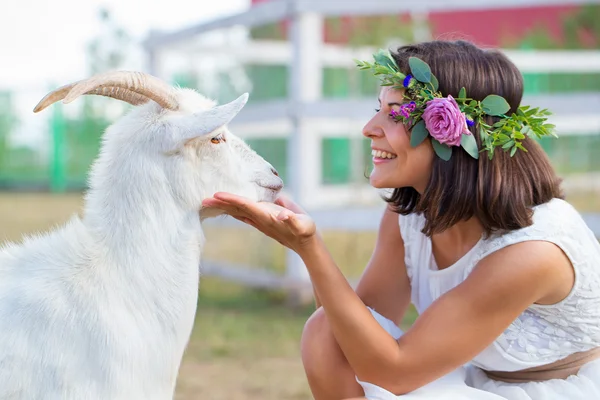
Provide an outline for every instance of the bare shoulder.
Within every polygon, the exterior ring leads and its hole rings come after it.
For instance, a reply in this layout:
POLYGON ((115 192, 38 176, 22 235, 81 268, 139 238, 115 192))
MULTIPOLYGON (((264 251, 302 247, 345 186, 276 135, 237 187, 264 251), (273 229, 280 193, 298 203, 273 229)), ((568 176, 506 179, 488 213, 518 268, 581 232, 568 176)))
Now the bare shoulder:
POLYGON ((380 225, 378 231, 378 242, 388 242, 393 241, 396 248, 399 244, 403 244, 403 240, 400 231, 400 227, 399 214, 397 213, 388 205, 385 209, 383 213, 380 221, 380 225))
POLYGON ((544 304, 552 304, 558 302, 568 295, 574 283, 575 276, 573 267, 568 257, 558 245, 549 241, 541 240, 529 240, 507 246, 492 253, 480 261, 468 278, 473 281, 486 281, 492 285, 506 285, 512 287, 514 291, 520 289, 530 291, 535 297, 534 302, 544 304))

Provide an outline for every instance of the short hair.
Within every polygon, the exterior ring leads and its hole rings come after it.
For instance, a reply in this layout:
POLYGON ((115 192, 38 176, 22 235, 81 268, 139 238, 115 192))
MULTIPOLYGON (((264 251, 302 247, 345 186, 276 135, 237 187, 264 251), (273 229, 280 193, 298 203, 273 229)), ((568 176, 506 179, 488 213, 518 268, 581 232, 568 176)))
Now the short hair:
MULTIPOLYGON (((453 147, 449 162, 434 156, 431 176, 424 192, 420 194, 412 187, 396 188, 386 200, 395 212, 405 215, 416 212, 424 215, 426 220, 422 232, 429 236, 443 231, 460 221, 476 216, 481 222, 486 236, 496 231, 509 231, 532 225, 532 207, 549 201, 554 198, 564 198, 561 182, 544 151, 535 139, 527 138, 521 142, 528 151, 517 150, 513 157, 501 148, 496 148, 491 161, 486 152, 480 153, 479 159, 474 159, 460 147, 453 147)), ((505 98, 510 106, 509 115, 518 109, 523 95, 523 78, 517 67, 500 51, 492 49, 484 50, 467 41, 441 41, 437 40, 399 47, 396 51, 390 52, 402 73, 410 73, 408 59, 413 55, 428 63, 439 82, 439 90, 443 96, 451 95, 457 98, 461 88, 465 86, 467 97, 480 101, 490 94, 496 94, 505 98)), ((469 128, 476 139, 479 149, 481 145, 478 125, 469 128)), ((485 117, 490 125, 498 121, 498 117, 485 117)))

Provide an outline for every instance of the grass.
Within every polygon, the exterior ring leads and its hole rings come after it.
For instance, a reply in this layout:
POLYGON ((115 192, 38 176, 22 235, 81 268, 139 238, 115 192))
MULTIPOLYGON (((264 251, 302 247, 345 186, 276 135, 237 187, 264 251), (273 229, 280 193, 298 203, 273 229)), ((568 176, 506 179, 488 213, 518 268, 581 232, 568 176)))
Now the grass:
MULTIPOLYGON (((314 309, 310 306, 293 310, 285 307, 285 297, 282 293, 251 290, 212 278, 203 278, 201 282, 196 323, 180 371, 175 400, 206 398, 213 400, 263 400, 267 399, 290 400, 307 400, 312 398, 305 378, 300 359, 299 341, 304 323, 314 309)), ((6 240, 19 241, 22 235, 46 230, 63 222, 82 209, 82 194, 55 195, 38 193, 0 193, 0 244, 6 240)), ((204 253, 205 257, 283 271, 285 252, 279 244, 255 231, 210 226, 206 231, 207 241, 204 253)), ((354 232, 326 231, 323 236, 346 277, 358 277, 368 260, 375 241, 375 232, 354 232)), ((600 197, 590 193, 568 198, 578 209, 584 211, 600 211, 600 197)), ((416 316, 412 309, 402 325, 408 327, 416 316)))

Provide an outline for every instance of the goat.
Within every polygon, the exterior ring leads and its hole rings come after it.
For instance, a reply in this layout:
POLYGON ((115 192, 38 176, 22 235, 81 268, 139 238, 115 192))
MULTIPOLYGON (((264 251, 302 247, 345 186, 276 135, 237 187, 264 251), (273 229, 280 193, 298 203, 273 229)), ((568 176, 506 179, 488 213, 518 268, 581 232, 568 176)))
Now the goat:
POLYGON ((51 232, 25 238, 21 244, 6 244, 0 251, 0 399, 129 400, 171 399, 174 394, 179 367, 194 324, 200 275, 199 263, 204 239, 201 220, 217 216, 200 209, 202 200, 219 191, 229 191, 257 201, 273 201, 284 184, 273 167, 225 127, 247 102, 248 93, 227 104, 218 106, 211 100, 190 89, 172 87, 154 76, 139 72, 118 71, 101 74, 59 88, 45 96, 33 110, 37 113, 57 101, 68 103, 83 95, 101 95, 121 100, 136 106, 106 129, 102 138, 100 153, 91 168, 82 216, 75 216, 63 226, 51 232))

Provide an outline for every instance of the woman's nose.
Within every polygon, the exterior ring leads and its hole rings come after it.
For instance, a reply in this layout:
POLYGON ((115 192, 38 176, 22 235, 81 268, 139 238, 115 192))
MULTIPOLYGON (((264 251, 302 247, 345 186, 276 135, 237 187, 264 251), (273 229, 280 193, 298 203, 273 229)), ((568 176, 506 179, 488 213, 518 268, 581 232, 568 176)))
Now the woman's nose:
POLYGON ((376 117, 373 117, 363 128, 362 132, 363 136, 368 137, 366 138, 380 137, 384 136, 383 131, 379 125, 374 121, 376 117))

